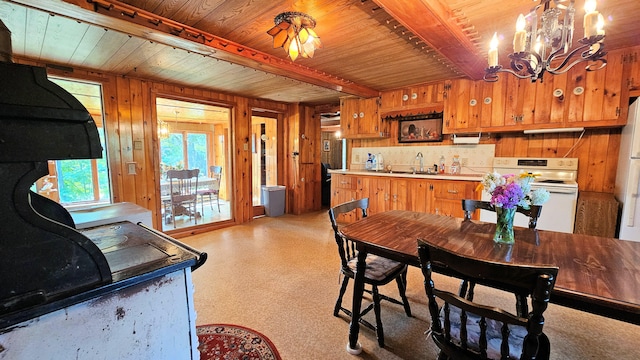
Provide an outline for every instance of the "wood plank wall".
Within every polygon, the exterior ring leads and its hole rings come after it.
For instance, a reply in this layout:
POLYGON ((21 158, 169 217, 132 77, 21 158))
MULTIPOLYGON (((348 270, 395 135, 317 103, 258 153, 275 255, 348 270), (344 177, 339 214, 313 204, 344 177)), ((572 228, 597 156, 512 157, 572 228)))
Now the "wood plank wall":
MULTIPOLYGON (((232 149, 232 157, 227 179, 232 183, 233 216, 232 225, 253 220, 251 172, 251 109, 260 109, 282 114, 284 124, 294 120, 298 129, 302 126, 318 126, 317 138, 312 145, 319 148, 319 119, 315 118, 312 107, 254 99, 173 84, 152 82, 147 80, 97 72, 85 69, 62 70, 56 67, 47 67, 48 74, 66 78, 96 82, 102 85, 113 202, 132 202, 153 211, 155 229, 161 221, 159 191, 159 148, 156 136, 155 97, 165 97, 188 101, 202 102, 230 107, 232 116, 232 130, 228 140, 232 149), (129 175, 126 171, 129 162, 136 162, 137 175, 129 175), (295 109, 293 117, 288 113, 295 109)), ((313 157, 317 171, 317 184, 315 174, 305 175, 312 181, 294 182, 292 176, 283 176, 283 185, 287 186, 288 201, 286 207, 288 213, 301 213, 319 209, 320 197, 319 181, 320 173, 320 157, 313 157)), ((296 136, 290 137, 282 136, 283 148, 288 152, 279 151, 279 162, 288 164, 283 173, 292 173, 291 152, 295 147, 287 142, 296 140, 296 136)), ((172 236, 179 237, 211 230, 221 224, 209 224, 186 230, 171 232, 172 236)), ((18 63, 46 67, 46 65, 29 59, 13 58, 18 63)), ((290 131, 285 124, 283 131, 290 131)), ((305 164, 311 169, 314 164, 305 164)))
MULTIPOLYGON (((612 128, 610 129, 587 129, 581 139, 579 133, 545 134, 526 135, 522 133, 516 133, 490 134, 489 140, 482 140, 481 144, 496 144, 495 157, 547 157, 551 158, 574 157, 579 159, 578 180, 579 190, 596 192, 613 193, 615 185, 615 180, 620 143, 621 128, 612 128)), ((387 139, 365 139, 348 141, 348 147, 418 146, 454 145, 448 135, 442 143, 399 144, 393 134, 397 134, 397 121, 391 124, 392 137, 387 139)), ((482 134, 484 139, 487 134, 482 134)))
POLYGON ((321 157, 321 161, 330 165, 332 169, 340 169, 342 166, 342 140, 335 137, 335 132, 322 132, 322 142, 329 141, 329 147, 330 151, 324 151, 324 147, 325 146, 321 145, 322 151, 321 157))

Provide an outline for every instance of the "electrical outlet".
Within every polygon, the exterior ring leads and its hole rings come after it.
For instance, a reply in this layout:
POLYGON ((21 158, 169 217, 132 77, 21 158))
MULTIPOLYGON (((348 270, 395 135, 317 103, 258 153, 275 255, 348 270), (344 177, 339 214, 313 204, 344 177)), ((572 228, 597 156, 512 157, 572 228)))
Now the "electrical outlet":
POLYGON ((361 155, 357 154, 355 156, 355 163, 359 163, 360 161, 360 156, 361 155))
POLYGON ((462 158, 461 161, 461 166, 467 166, 468 164, 468 158, 462 158))

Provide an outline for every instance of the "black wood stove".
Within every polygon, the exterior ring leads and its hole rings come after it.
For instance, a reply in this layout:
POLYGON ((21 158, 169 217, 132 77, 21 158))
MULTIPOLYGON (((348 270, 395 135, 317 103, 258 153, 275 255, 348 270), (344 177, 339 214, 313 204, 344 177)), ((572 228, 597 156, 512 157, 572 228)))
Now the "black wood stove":
POLYGON ((69 213, 60 205, 29 190, 36 180, 48 174, 47 160, 101 158, 101 148, 96 125, 86 108, 70 94, 57 85, 49 81, 44 68, 15 64, 10 61, 10 42, 6 45, 8 29, 1 24, 0 42, 4 43, 0 54, 5 56, 0 68, 0 330, 25 319, 64 307, 100 293, 113 291, 160 272, 167 272, 175 264, 190 266, 194 269, 206 261, 206 255, 144 226, 126 222, 107 225, 81 232, 77 230, 69 213))

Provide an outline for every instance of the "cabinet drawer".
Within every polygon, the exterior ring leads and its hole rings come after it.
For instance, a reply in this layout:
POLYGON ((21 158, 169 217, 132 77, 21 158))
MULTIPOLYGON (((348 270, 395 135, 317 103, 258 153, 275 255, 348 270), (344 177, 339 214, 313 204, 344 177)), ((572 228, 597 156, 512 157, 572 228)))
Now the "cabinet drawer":
POLYGON ((351 176, 339 175, 334 174, 333 176, 332 174, 332 180, 333 184, 336 188, 347 189, 355 190, 357 186, 357 180, 353 177, 351 176))
POLYGON ((436 198, 447 199, 462 199, 466 198, 468 184, 462 181, 453 181, 449 182, 443 182, 434 187, 434 194, 436 198))

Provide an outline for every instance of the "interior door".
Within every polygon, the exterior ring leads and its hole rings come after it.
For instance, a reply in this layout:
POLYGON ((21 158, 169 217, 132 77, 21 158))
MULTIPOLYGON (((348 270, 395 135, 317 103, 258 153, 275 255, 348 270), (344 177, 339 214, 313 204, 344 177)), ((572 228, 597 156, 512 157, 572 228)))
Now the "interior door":
POLYGON ((278 185, 278 136, 277 132, 278 126, 277 114, 261 113, 256 112, 252 117, 252 131, 251 140, 252 162, 252 201, 254 209, 254 216, 265 215, 264 204, 264 195, 270 195, 263 188, 278 185))

